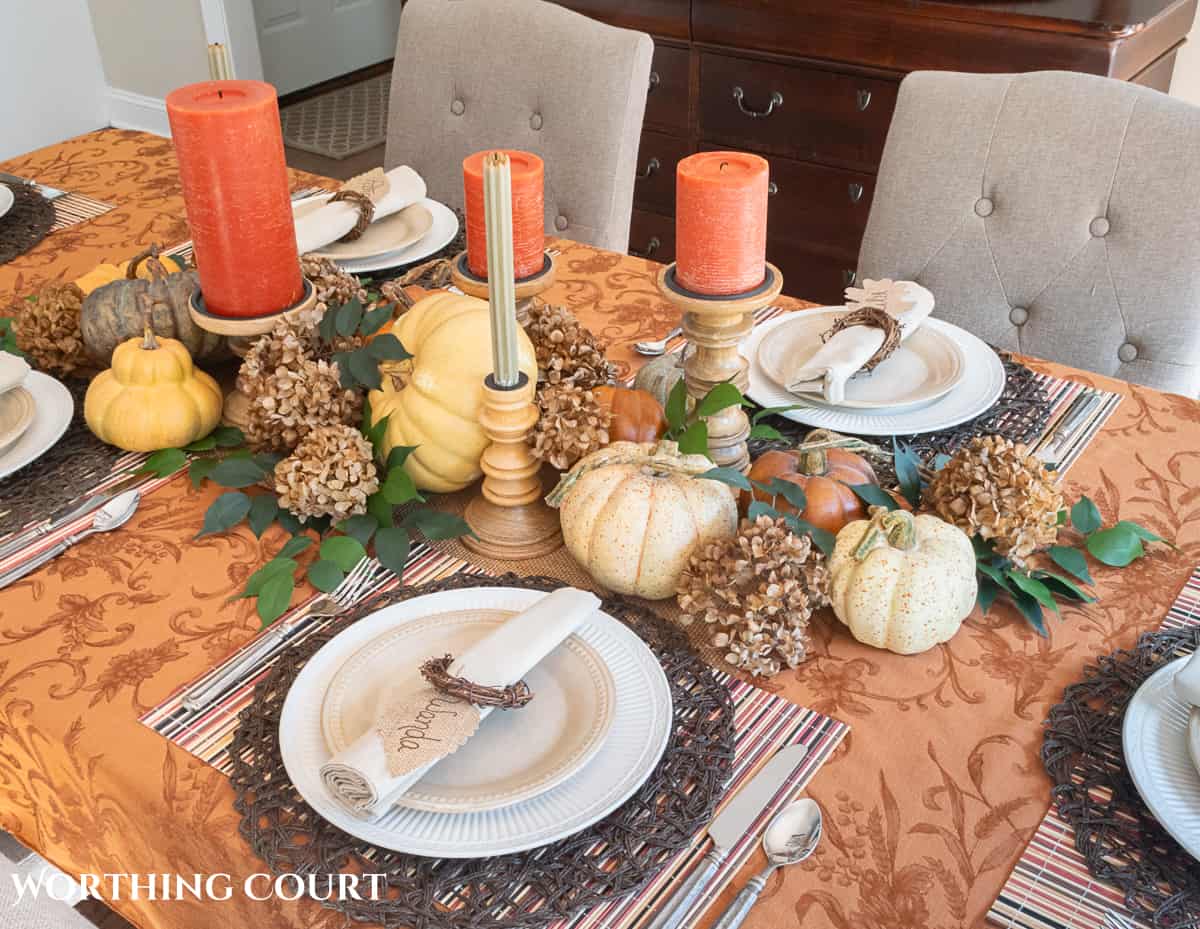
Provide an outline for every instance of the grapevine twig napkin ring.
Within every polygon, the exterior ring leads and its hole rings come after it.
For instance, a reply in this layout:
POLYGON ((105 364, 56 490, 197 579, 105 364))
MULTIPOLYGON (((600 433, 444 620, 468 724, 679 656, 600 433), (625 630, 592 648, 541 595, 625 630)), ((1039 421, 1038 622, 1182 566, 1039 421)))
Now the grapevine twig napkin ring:
POLYGON ((884 332, 884 340, 881 346, 864 364, 861 370, 869 372, 889 357, 901 343, 901 326, 896 318, 881 308, 869 306, 848 312, 837 318, 829 329, 821 335, 822 342, 826 342, 842 330, 856 326, 868 326, 880 329, 884 332))
POLYGON ((504 709, 522 708, 535 696, 523 680, 503 688, 481 686, 460 677, 451 676, 448 672, 454 656, 446 655, 441 658, 428 659, 420 667, 421 674, 430 685, 445 694, 462 699, 479 707, 489 706, 504 709))
POLYGON ((375 206, 371 199, 358 191, 350 189, 340 189, 329 199, 329 203, 343 201, 351 203, 357 206, 359 213, 358 219, 355 225, 340 241, 353 241, 361 237, 374 218, 375 206))

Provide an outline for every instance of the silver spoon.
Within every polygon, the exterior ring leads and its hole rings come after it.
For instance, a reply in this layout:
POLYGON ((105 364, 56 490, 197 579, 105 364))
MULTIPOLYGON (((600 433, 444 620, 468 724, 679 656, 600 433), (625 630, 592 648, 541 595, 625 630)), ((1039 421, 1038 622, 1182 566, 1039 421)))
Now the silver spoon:
POLYGON ((642 355, 651 356, 657 356, 665 354, 668 342, 682 333, 682 326, 677 326, 659 340, 635 342, 634 347, 635 351, 642 355))
POLYGON ((140 502, 140 491, 134 488, 115 497, 98 510, 91 525, 79 532, 69 536, 30 560, 11 569, 0 576, 0 588, 5 587, 57 557, 71 547, 94 533, 111 531, 123 525, 132 517, 140 502))
POLYGON ((763 836, 763 847, 768 860, 768 865, 748 882, 713 925, 712 929, 737 929, 754 906, 769 877, 781 866, 795 864, 809 857, 818 845, 822 830, 822 816, 820 808, 813 800, 805 798, 790 805, 778 813, 772 820, 763 836))

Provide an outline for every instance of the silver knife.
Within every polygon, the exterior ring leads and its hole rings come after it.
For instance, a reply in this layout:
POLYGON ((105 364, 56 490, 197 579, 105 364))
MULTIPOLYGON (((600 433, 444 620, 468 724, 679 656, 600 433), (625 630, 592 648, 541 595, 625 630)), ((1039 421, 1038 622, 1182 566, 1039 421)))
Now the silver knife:
POLYGON ((1063 444, 1070 441, 1078 427, 1089 420, 1092 414, 1102 402, 1102 395, 1092 392, 1089 396, 1080 395, 1060 420, 1048 439, 1038 452, 1038 456, 1045 460, 1056 455, 1063 444))
MULTIPOLYGON (((15 535, 0 546, 0 561, 18 553, 45 536, 54 532, 73 521, 98 509, 129 486, 139 482, 130 477, 115 483, 112 487, 86 498, 61 515, 57 514, 15 535)), ((142 474, 139 479, 146 476, 142 474)))
POLYGON ((780 789, 808 754, 808 745, 798 744, 780 749, 724 806, 706 830, 714 845, 698 866, 679 885, 644 929, 676 929, 684 923, 730 851, 749 831, 754 822, 774 798, 780 789))

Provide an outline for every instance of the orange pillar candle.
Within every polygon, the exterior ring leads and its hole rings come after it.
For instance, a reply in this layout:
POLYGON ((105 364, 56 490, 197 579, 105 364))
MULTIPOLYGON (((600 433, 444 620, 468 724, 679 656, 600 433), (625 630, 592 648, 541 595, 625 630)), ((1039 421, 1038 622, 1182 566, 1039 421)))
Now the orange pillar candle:
MULTIPOLYGON (((510 163, 513 236, 514 273, 518 280, 533 276, 542 270, 544 262, 544 167, 541 157, 522 151, 504 150, 510 163)), ((463 164, 466 222, 467 265, 472 274, 480 278, 487 278, 487 255, 483 173, 484 157, 495 150, 468 155, 463 164)))
POLYGON ((299 264, 276 92, 270 84, 257 81, 229 80, 205 82, 182 87, 168 94, 166 104, 178 161, 187 215, 194 244, 194 255, 206 308, 216 316, 247 317, 268 315, 294 305, 303 295, 304 286, 299 264))
POLYGON ((739 152, 702 152, 680 160, 677 169, 676 225, 676 279, 683 288, 703 295, 733 295, 754 289, 763 282, 765 275, 769 166, 766 160, 756 155, 739 152))

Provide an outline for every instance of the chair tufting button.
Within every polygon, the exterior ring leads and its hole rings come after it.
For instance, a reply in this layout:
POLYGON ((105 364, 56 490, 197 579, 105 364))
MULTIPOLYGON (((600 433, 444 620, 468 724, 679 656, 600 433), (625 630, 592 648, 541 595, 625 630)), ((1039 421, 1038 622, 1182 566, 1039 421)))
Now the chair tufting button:
POLYGON ((994 212, 994 203, 990 198, 982 197, 975 202, 974 209, 975 213, 981 217, 988 217, 994 212))
POLYGON ((452 113, 455 115, 461 116, 465 111, 465 103, 460 99, 454 99, 451 104, 450 108, 452 113))
POLYGON ((1110 230, 1110 221, 1105 217, 1101 216, 1093 219, 1089 225, 1089 232, 1094 237, 1103 237, 1107 235, 1110 230))
POLYGON ((1132 362, 1137 359, 1139 353, 1136 345, 1126 342, 1121 345, 1118 349, 1118 357, 1121 362, 1128 363, 1132 362))
POLYGON ((568 221, 566 217, 560 214, 555 218, 555 226, 558 231, 565 231, 568 227, 568 221))
POLYGON ((1022 307, 1013 307, 1010 311, 1009 318, 1011 323, 1016 326, 1020 326, 1026 323, 1030 314, 1027 309, 1022 307))
POLYGON ((543 116, 539 113, 536 112, 531 115, 530 122, 531 128, 535 131, 540 131, 543 126, 543 116))

